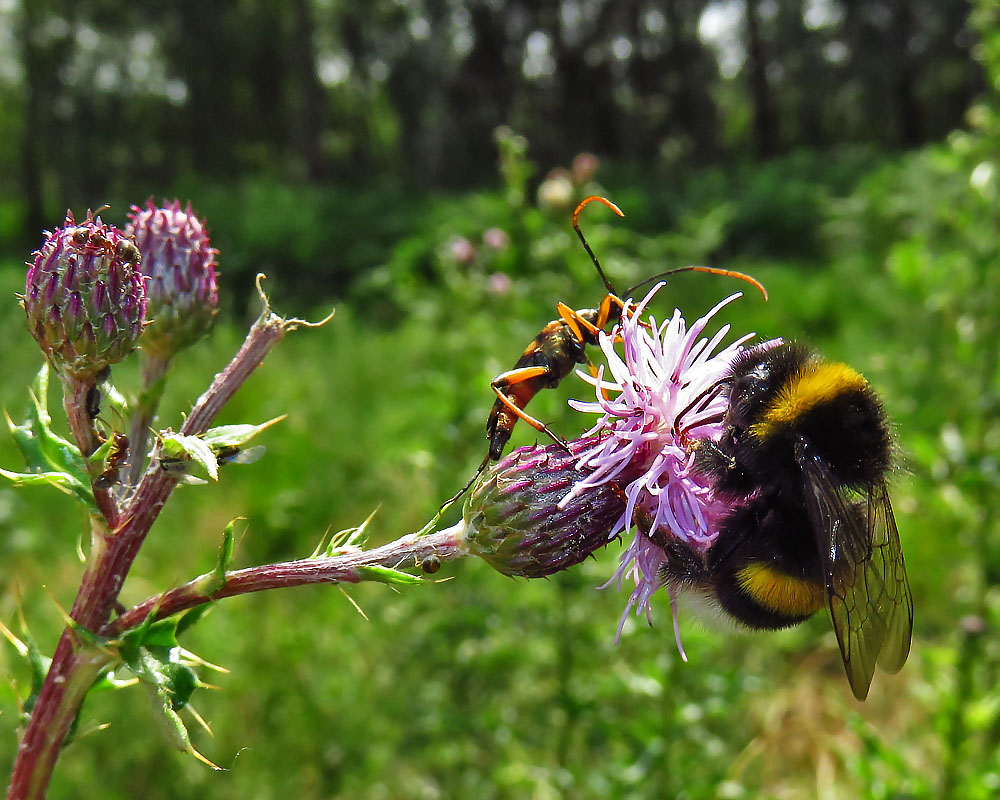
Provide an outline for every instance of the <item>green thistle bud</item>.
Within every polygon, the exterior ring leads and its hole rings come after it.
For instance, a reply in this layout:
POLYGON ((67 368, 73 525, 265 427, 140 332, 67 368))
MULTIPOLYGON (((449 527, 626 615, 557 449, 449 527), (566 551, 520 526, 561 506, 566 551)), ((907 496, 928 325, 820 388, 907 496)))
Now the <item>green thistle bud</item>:
POLYGON ((86 380, 127 356, 134 348, 143 328, 146 304, 144 280, 140 268, 140 254, 132 239, 88 211, 87 219, 78 226, 71 212, 67 212, 63 227, 46 234, 46 240, 28 264, 25 293, 22 299, 30 330, 53 365, 70 376, 86 380))
POLYGON ((133 206, 126 232, 133 236, 142 255, 143 272, 149 277, 147 314, 150 320, 142 340, 143 349, 152 354, 167 358, 196 342, 212 328, 218 304, 216 261, 217 250, 212 248, 203 221, 197 218, 190 204, 183 210, 177 199, 158 208, 150 198, 144 207, 133 206))
POLYGON ((605 485, 578 495, 560 508, 559 503, 585 474, 575 468, 576 454, 594 444, 592 439, 570 442, 570 452, 556 444, 520 448, 492 466, 474 485, 463 511, 466 547, 503 574, 532 578, 546 576, 578 564, 598 548, 607 544, 612 530, 623 514, 625 503, 613 486, 605 485))

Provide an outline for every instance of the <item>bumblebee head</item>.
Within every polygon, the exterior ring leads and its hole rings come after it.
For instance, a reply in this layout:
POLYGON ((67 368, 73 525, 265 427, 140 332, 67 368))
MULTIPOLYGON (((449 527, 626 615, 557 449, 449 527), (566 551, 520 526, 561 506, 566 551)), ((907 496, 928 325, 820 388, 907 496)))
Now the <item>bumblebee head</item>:
POLYGON ((760 346, 747 350, 734 362, 729 377, 729 401, 726 423, 742 450, 737 456, 757 474, 769 474, 791 464, 796 441, 807 440, 822 458, 837 480, 856 488, 869 487, 883 479, 891 461, 891 439, 881 402, 862 375, 847 365, 817 359, 807 347, 793 343, 760 346))
POLYGON ((739 429, 750 427, 772 406, 778 393, 792 382, 810 360, 811 356, 808 349, 794 343, 766 343, 746 350, 736 358, 727 378, 729 404, 727 412, 726 425, 739 429))

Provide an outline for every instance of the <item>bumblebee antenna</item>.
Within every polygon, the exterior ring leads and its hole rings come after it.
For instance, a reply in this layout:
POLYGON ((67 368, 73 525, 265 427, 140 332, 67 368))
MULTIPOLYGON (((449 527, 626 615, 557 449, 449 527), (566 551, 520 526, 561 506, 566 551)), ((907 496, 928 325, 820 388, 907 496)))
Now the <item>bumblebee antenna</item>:
POLYGON ((624 212, 615 204, 606 198, 601 196, 592 195, 583 199, 577 206, 572 215, 572 225, 598 272, 606 288, 611 295, 618 296, 616 291, 604 272, 597 258, 588 243, 578 224, 578 217, 583 208, 590 203, 596 201, 601 203, 610 209, 620 217, 625 217, 624 212))
POLYGON ((704 266, 685 266, 665 271, 641 281, 627 290, 625 297, 633 296, 634 291, 648 284, 673 274, 689 271, 693 271, 737 278, 754 286, 762 295, 766 303, 768 296, 765 286, 750 275, 736 271, 704 266))

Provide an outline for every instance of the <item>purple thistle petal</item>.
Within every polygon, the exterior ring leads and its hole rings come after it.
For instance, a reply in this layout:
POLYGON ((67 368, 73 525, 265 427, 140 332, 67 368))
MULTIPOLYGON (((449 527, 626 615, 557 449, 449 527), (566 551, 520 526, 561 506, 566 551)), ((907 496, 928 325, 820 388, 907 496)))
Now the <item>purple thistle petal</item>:
POLYGON ((577 373, 595 389, 594 401, 570 401, 574 409, 601 416, 588 435, 595 437, 594 443, 579 454, 576 467, 584 474, 561 502, 561 507, 580 495, 615 481, 625 496, 625 509, 609 534, 610 539, 633 527, 637 530, 609 584, 620 586, 626 577, 635 582, 619 626, 618 636, 631 610, 651 616, 651 599, 665 584, 661 572, 666 559, 665 551, 647 535, 653 529, 658 536, 672 537, 705 552, 717 538, 720 522, 728 509, 723 502, 716 500, 708 480, 692 469, 691 441, 695 438, 718 438, 722 432, 721 418, 727 403, 709 389, 724 377, 750 335, 719 349, 731 326, 725 325, 709 338, 701 335, 716 314, 740 296, 739 292, 722 300, 689 327, 678 309, 662 324, 650 315, 643 323, 642 314, 663 283, 653 288, 637 306, 628 300, 619 325, 599 338, 608 366, 599 368, 597 378, 581 372, 577 373), (649 530, 639 530, 638 519, 649 530))

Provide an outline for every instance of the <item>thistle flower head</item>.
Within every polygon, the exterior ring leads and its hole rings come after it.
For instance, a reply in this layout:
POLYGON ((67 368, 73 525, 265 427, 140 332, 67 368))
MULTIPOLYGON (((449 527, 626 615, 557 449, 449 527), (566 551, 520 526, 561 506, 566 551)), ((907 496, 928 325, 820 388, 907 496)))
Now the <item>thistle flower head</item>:
POLYGON ((557 444, 519 448, 495 464, 476 481, 464 506, 465 547, 473 554, 478 555, 503 574, 530 578, 547 576, 580 563, 598 548, 607 544, 613 527, 622 515, 624 503, 614 486, 604 485, 571 498, 565 498, 574 483, 585 476, 574 467, 579 455, 593 444, 589 439, 569 442, 569 451, 557 444))
POLYGON ((148 294, 148 316, 151 321, 144 334, 142 344, 147 351, 165 357, 169 357, 194 343, 211 329, 218 306, 216 259, 218 251, 212 248, 203 221, 198 218, 190 205, 183 209, 177 199, 158 208, 150 197, 144 207, 133 206, 126 231, 133 236, 142 256, 143 272, 149 277, 148 294))
POLYGON ((710 480, 693 469, 692 441, 720 437, 726 402, 715 390, 751 334, 719 349, 730 328, 726 324, 710 338, 701 336, 713 317, 741 294, 726 298, 688 328, 679 311, 661 325, 650 315, 645 322, 642 317, 659 284, 637 306, 627 303, 620 323, 610 334, 601 336, 601 346, 607 360, 607 368, 602 367, 597 378, 579 373, 596 387, 596 400, 589 402, 570 401, 575 409, 601 416, 589 433, 592 444, 579 454, 576 465, 584 475, 561 502, 570 503, 585 494, 606 487, 610 482, 618 485, 625 499, 622 512, 609 532, 612 537, 634 526, 638 529, 611 582, 620 584, 628 576, 636 585, 622 617, 622 625, 631 609, 650 614, 649 599, 665 583, 662 571, 666 553, 649 537, 673 537, 704 553, 712 545, 729 506, 715 496, 710 480), (616 341, 621 342, 621 355, 615 348, 616 341))
POLYGON ((67 212, 63 227, 47 233, 45 241, 29 262, 23 304, 31 331, 49 360, 60 370, 79 379, 90 379, 131 352, 142 332, 145 316, 146 298, 139 251, 130 237, 89 212, 86 219, 78 226, 71 212, 67 212))

